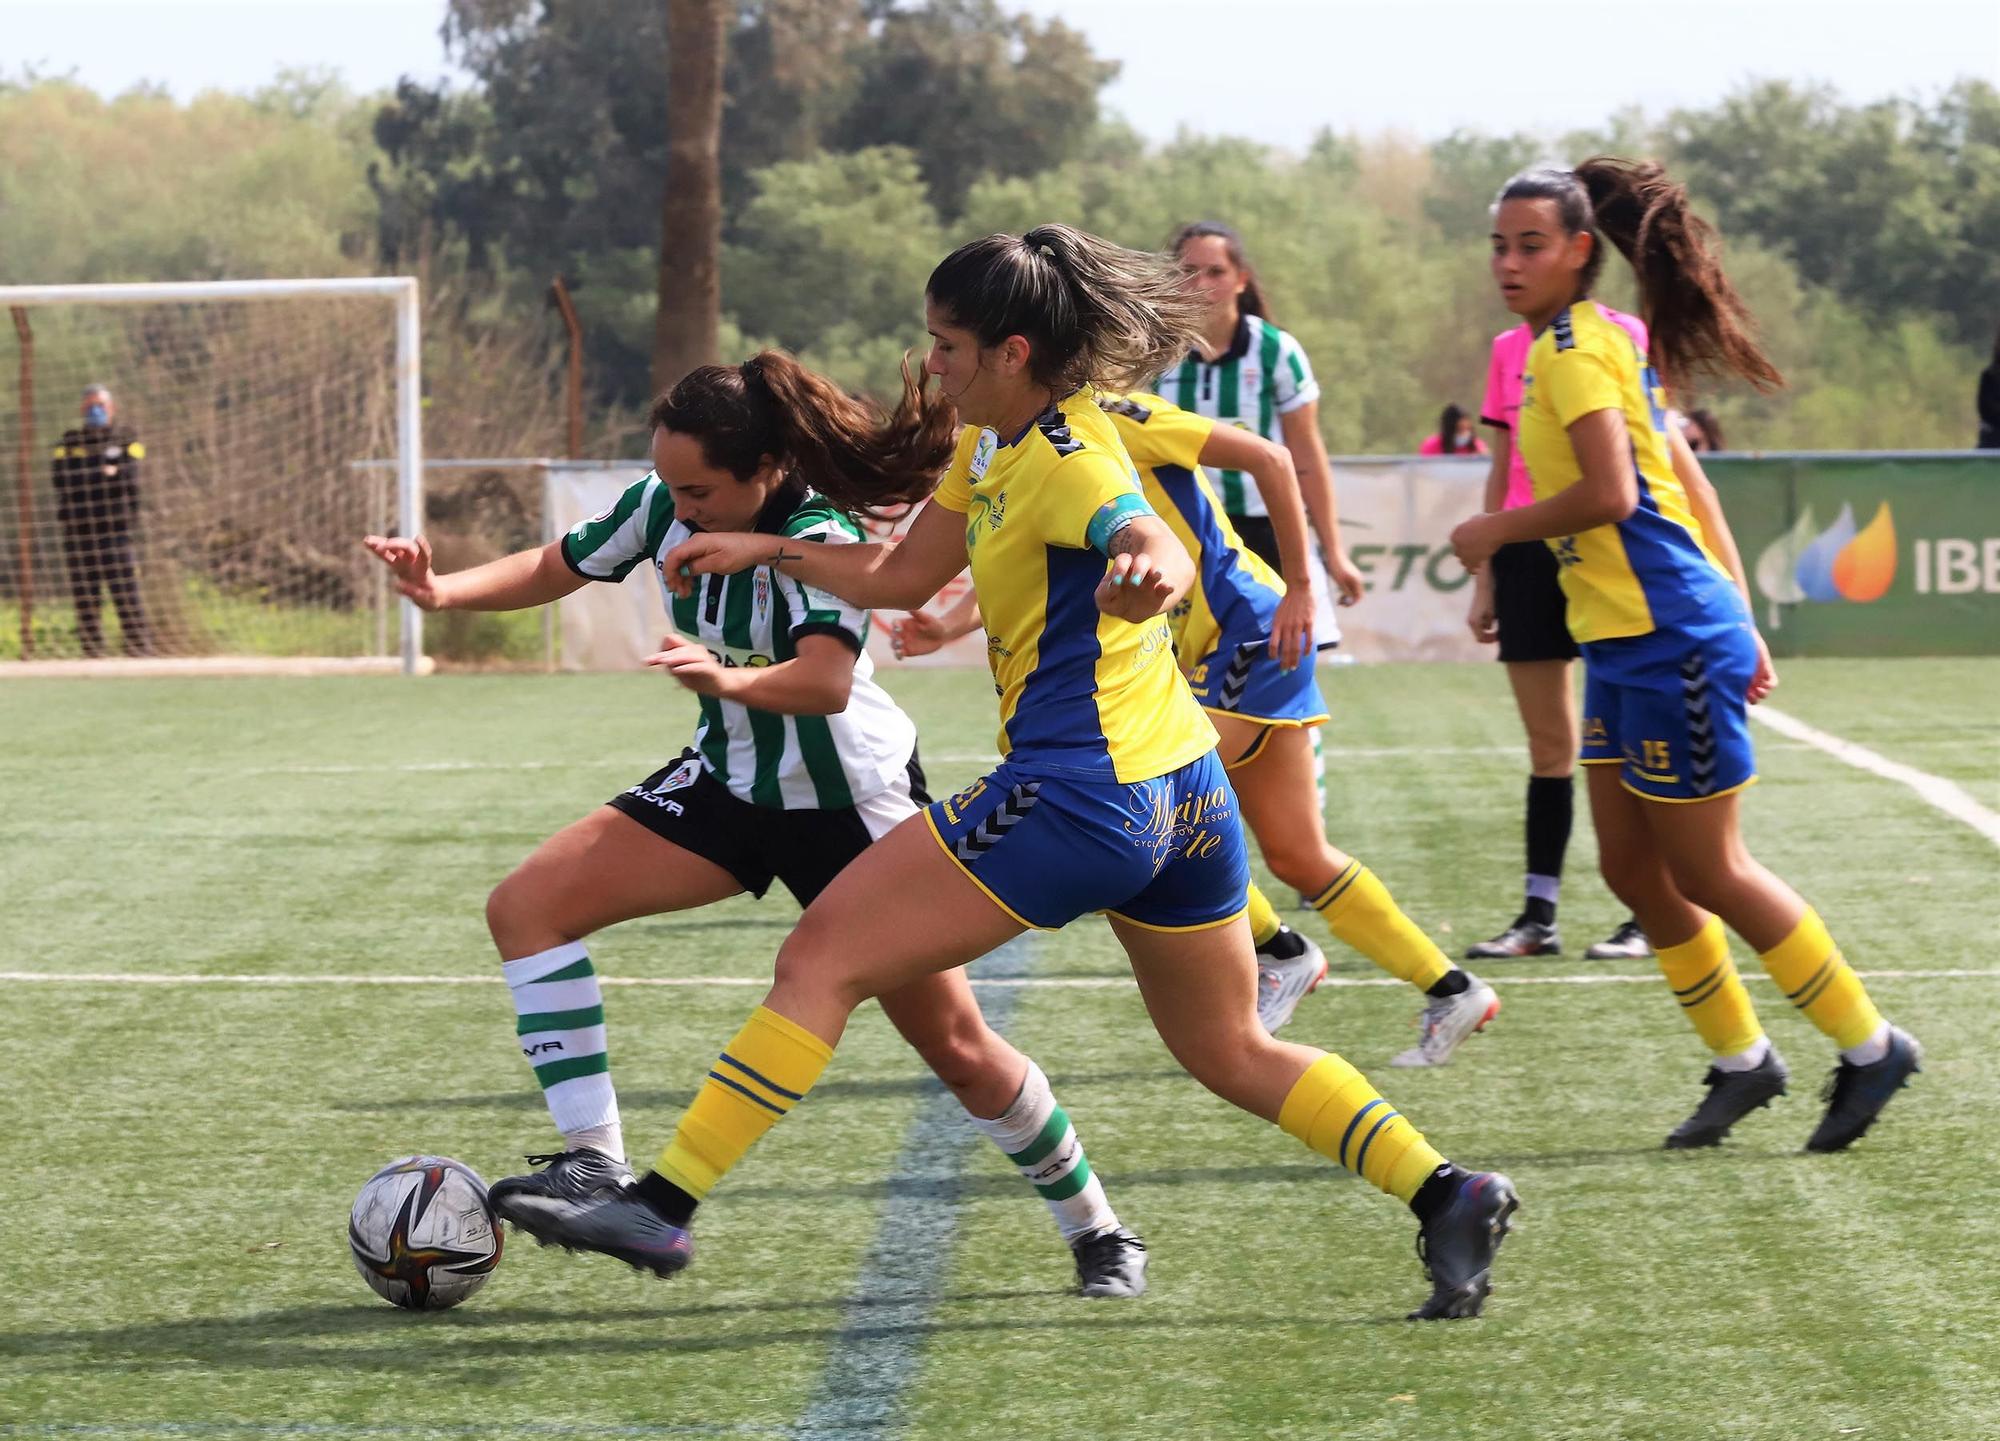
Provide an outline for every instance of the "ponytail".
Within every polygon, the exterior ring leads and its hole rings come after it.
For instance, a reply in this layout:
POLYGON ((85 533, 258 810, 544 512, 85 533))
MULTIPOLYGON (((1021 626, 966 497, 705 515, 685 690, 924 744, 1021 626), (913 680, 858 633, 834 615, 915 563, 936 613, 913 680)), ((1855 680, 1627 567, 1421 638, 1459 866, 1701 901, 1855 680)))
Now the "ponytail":
POLYGON ((1552 199, 1568 234, 1589 233, 1594 243, 1580 275, 1579 299, 1589 295, 1600 272, 1605 242, 1616 247, 1633 267, 1651 340, 1650 359, 1671 392, 1685 392, 1699 374, 1729 372, 1766 392, 1783 386, 1784 379, 1754 339, 1754 320, 1721 268, 1717 232, 1693 211, 1684 186, 1670 180, 1659 163, 1597 155, 1570 171, 1544 166, 1520 172, 1502 187, 1494 206, 1512 199, 1552 199))
POLYGON ((958 427, 950 403, 926 391, 905 360, 902 369, 903 396, 895 411, 887 416, 781 352, 769 349, 736 367, 702 366, 690 373, 652 406, 651 424, 698 439, 706 462, 745 482, 769 460, 782 464, 801 489, 807 485, 850 514, 869 515, 926 498, 951 459, 958 427))
POLYGON ((1029 342, 1029 372, 1035 382, 1062 396, 1088 385, 1115 392, 1142 388, 1198 345, 1205 308, 1175 264, 1161 256, 1129 250, 1062 224, 1046 224, 1018 236, 998 234, 960 246, 935 268, 925 288, 929 299, 987 348, 1018 334, 1029 342))
POLYGON ((1784 379, 1754 340, 1754 321, 1720 265, 1719 240, 1712 226, 1692 211, 1685 187, 1670 180, 1659 163, 1598 156, 1579 164, 1575 173, 1590 197, 1598 229, 1633 266, 1651 336, 1653 361, 1671 390, 1681 391, 1701 372, 1731 372, 1764 392, 1782 387, 1784 379))

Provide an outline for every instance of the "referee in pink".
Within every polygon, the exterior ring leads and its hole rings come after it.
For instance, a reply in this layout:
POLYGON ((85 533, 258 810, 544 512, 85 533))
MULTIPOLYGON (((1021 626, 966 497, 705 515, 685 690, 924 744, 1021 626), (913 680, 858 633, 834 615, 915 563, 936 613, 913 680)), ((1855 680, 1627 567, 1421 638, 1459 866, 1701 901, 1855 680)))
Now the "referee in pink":
MULTIPOLYGON (((1580 654, 1569 632, 1556 561, 1545 542, 1504 544, 1477 576, 1468 622, 1476 640, 1497 644, 1528 739, 1530 773, 1526 793, 1526 871, 1521 914, 1500 935, 1467 947, 1466 958, 1489 959, 1561 954, 1557 912, 1563 864, 1573 824, 1573 775, 1579 748, 1579 721, 1570 665, 1580 654)), ((1528 470, 1512 442, 1522 401, 1522 374, 1535 335, 1524 323, 1494 337, 1480 421, 1492 432, 1491 459, 1483 506, 1489 512, 1523 506, 1534 500, 1528 470)), ((1654 952, 1636 921, 1629 917, 1608 938, 1588 947, 1587 959, 1641 958, 1654 952)), ((1600 311, 1631 334, 1643 355, 1649 343, 1644 321, 1600 305, 1600 311)))

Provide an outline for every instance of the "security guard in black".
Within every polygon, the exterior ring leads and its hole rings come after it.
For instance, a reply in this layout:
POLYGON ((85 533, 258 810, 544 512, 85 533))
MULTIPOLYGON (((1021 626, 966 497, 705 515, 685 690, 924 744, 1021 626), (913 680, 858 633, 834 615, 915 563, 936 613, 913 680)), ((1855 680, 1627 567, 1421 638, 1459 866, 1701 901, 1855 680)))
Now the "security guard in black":
POLYGON ((122 628, 123 648, 127 654, 147 654, 151 649, 137 579, 135 534, 139 511, 139 468, 146 449, 131 430, 114 423, 115 403, 109 390, 95 385, 83 393, 83 426, 66 431, 53 452, 51 472, 82 653, 93 658, 105 653, 101 627, 101 591, 108 589, 122 628))

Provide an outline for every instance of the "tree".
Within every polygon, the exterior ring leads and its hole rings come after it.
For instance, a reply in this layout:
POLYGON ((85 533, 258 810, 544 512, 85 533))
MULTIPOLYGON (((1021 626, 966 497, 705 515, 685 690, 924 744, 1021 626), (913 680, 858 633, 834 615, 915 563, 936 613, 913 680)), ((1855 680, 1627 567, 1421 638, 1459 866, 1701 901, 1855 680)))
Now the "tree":
POLYGON ((651 372, 653 393, 662 394, 691 369, 715 361, 720 308, 721 187, 720 152, 724 61, 729 17, 723 0, 667 0, 668 146, 664 189, 651 372))
MULTIPOLYGON (((606 397, 637 401, 648 381, 657 338, 663 176, 670 165, 667 72, 675 63, 663 0, 449 0, 444 30, 448 51, 477 82, 468 92, 404 81, 377 118, 376 137, 388 160, 373 173, 386 256, 464 249, 466 263, 509 286, 523 305, 557 272, 567 277, 586 329, 591 367, 606 397)), ((914 154, 932 201, 953 212, 980 175, 1027 176, 1083 154, 1093 139, 1098 91, 1114 71, 1062 24, 1010 16, 993 0, 933 0, 917 9, 882 0, 711 0, 723 27, 723 108, 719 147, 723 236, 728 240, 758 193, 754 176, 769 165, 898 144, 914 154), (975 115, 979 123, 940 123, 938 117, 975 115)))
POLYGON ((1917 308, 1949 315, 1961 339, 1977 342, 1991 331, 1990 297, 2000 292, 2000 91, 1983 81, 1963 81, 1945 93, 1932 109, 1894 99, 1855 107, 1827 88, 1800 89, 1784 82, 1757 83, 1711 110, 1676 114, 1670 128, 1673 157, 1700 198, 1712 204, 1725 231, 1752 235, 1788 254, 1809 283, 1827 287, 1868 313, 1884 316, 1897 309, 1917 308))
POLYGON ((885 0, 872 0, 874 43, 857 52, 858 96, 832 134, 841 149, 900 144, 914 153, 940 213, 955 217, 974 181, 984 175, 1010 177, 1036 174, 1077 155, 1097 121, 1097 93, 1117 74, 1117 63, 1097 60, 1084 37, 1055 19, 1045 23, 1001 12, 997 0, 935 0, 919 9, 896 10, 885 0))

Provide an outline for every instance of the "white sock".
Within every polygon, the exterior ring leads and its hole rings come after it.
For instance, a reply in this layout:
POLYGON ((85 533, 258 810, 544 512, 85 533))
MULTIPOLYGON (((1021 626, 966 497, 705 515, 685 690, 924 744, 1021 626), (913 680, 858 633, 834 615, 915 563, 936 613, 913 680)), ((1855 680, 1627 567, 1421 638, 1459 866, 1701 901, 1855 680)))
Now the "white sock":
POLYGON ((1842 1051, 1843 1059, 1854 1065, 1867 1065, 1882 1060, 1888 1053, 1890 1045, 1890 1025, 1886 1020, 1881 1022, 1869 1038, 1860 1044, 1842 1051))
POLYGON ((1760 1035, 1750 1047, 1733 1055, 1714 1058, 1713 1064, 1719 1069, 1726 1072, 1743 1072, 1752 1070, 1761 1065, 1771 1052, 1772 1047, 1767 1035, 1760 1035))
POLYGON ((626 1159, 622 1134, 622 1125, 616 1118, 607 1123, 582 1127, 565 1133, 566 1150, 590 1149, 621 1162, 626 1159))
POLYGON ((1085 1156, 1083 1147, 1064 1110, 1056 1103, 1046 1076, 1031 1058, 1021 1090, 1004 1114, 990 1120, 970 1116, 974 1125, 992 1139, 1043 1197, 1067 1243, 1120 1224, 1085 1156))
POLYGON ((615 1159, 624 1160, 617 1102, 610 1078, 600 989, 584 943, 575 942, 502 963, 502 971, 515 1003, 518 1042, 535 1071, 556 1128, 567 1138, 588 1131, 607 1133, 616 1148, 597 1146, 615 1159))

